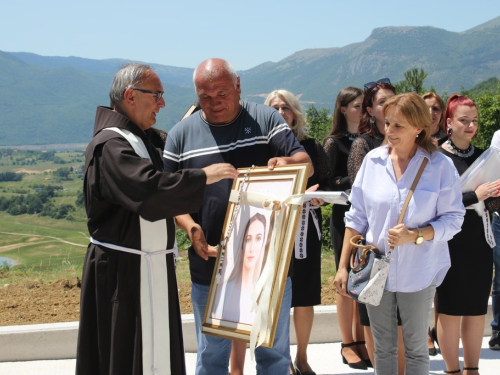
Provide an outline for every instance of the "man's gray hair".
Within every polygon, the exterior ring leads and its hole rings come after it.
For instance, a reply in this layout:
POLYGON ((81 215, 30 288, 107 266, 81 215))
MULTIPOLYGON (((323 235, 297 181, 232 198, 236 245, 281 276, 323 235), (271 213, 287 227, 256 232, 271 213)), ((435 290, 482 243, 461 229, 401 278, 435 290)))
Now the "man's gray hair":
POLYGON ((203 62, 194 70, 193 75, 193 81, 196 91, 196 86, 195 81, 199 71, 199 73, 204 79, 210 81, 214 79, 227 74, 232 78, 235 88, 237 84, 237 74, 233 66, 228 62, 224 60, 220 59, 210 59, 203 62))
POLYGON ((110 89, 109 95, 112 106, 117 106, 124 98, 124 94, 127 89, 139 85, 146 77, 148 72, 152 72, 153 70, 149 65, 138 63, 130 63, 123 66, 115 75, 112 83, 110 89))

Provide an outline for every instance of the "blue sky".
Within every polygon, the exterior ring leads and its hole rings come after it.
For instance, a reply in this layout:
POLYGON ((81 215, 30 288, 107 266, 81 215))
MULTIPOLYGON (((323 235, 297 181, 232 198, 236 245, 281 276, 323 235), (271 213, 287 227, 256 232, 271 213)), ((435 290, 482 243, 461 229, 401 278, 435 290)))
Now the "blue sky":
POLYGON ((94 59, 121 58, 168 65, 193 68, 208 57, 222 57, 231 62, 237 70, 245 70, 267 61, 276 62, 302 49, 340 47, 365 40, 374 28, 388 26, 432 26, 450 31, 461 32, 500 16, 500 0, 379 1, 293 0, 275 2, 258 0, 241 1, 235 0, 210 1, 206 0, 150 0, 143 1, 119 0, 7 0, 2 2, 0 18, 0 50, 11 52, 30 52, 47 56, 75 56, 94 59))

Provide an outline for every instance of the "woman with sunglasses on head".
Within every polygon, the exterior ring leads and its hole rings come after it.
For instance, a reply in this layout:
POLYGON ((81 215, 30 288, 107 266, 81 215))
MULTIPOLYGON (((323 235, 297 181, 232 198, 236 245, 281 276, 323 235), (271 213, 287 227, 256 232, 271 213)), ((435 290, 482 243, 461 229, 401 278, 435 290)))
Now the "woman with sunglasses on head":
POLYGON ((429 108, 430 113, 431 117, 431 136, 435 141, 437 145, 441 145, 446 139, 445 118, 444 119, 445 114, 446 106, 442 98, 437 94, 433 92, 428 92, 424 94, 423 93, 422 97, 426 103, 429 108))
MULTIPOLYGON (((446 367, 446 374, 461 374, 459 363, 459 341, 461 336, 463 346, 464 366, 464 374, 469 375, 479 374, 478 366, 490 291, 492 280, 493 262, 492 249, 486 240, 483 220, 474 209, 467 209, 461 231, 448 242, 451 261, 451 267, 441 285, 437 288, 438 336, 440 348, 446 367)), ((467 97, 454 94, 449 98, 445 116, 447 127, 448 140, 440 146, 440 151, 451 159, 461 176, 484 151, 471 145, 471 141, 478 133, 478 110, 476 104, 467 97)), ((481 184, 473 191, 463 192, 462 198, 465 208, 484 200, 487 208, 493 211, 498 208, 500 192, 500 180, 481 184)))
MULTIPOLYGON (((338 93, 332 118, 332 127, 330 132, 323 142, 323 146, 332 166, 332 173, 331 186, 333 191, 345 191, 351 189, 351 184, 347 170, 347 161, 353 141, 358 137, 358 128, 362 112, 363 92, 357 87, 346 87, 338 93)), ((356 302, 350 298, 337 294, 336 299, 338 320, 343 343, 341 353, 343 362, 353 368, 367 370, 367 365, 371 365, 366 348, 363 329, 359 322, 356 302)), ((336 268, 339 268, 343 239, 345 231, 344 217, 350 206, 333 205, 330 223, 330 231, 335 257, 336 268)))
POLYGON ((460 230, 465 210, 461 201, 460 179, 452 163, 438 151, 430 136, 430 116, 424 100, 417 93, 406 93, 392 97, 383 105, 386 139, 385 144, 371 151, 366 156, 353 184, 350 197, 351 207, 346 216, 346 231, 340 267, 335 279, 335 285, 342 295, 347 295, 347 284, 351 245, 354 236, 362 235, 366 240, 366 244, 375 246, 382 255, 391 256, 384 291, 378 306, 367 305, 375 346, 375 374, 386 375, 396 374, 417 375, 429 374, 429 357, 427 347, 428 318, 436 287, 443 279, 450 265, 447 241, 460 230), (397 311, 399 307, 403 329, 406 363, 405 368, 398 370, 398 342, 397 311))
POLYGON ((386 101, 395 95, 395 88, 390 82, 390 78, 383 78, 375 82, 370 82, 364 85, 364 96, 362 104, 362 115, 358 130, 360 136, 353 142, 348 161, 348 167, 349 177, 352 184, 361 165, 366 154, 373 149, 381 145, 385 136, 385 120, 382 111, 383 106, 386 101))
MULTIPOLYGON (((384 103, 395 95, 395 88, 390 82, 390 78, 383 78, 375 82, 370 82, 364 85, 364 96, 362 104, 362 115, 358 131, 360 135, 352 144, 351 151, 349 155, 347 168, 351 184, 353 183, 364 159, 367 153, 381 145, 385 136, 385 118, 382 110, 384 103)), ((362 304, 358 304, 358 311, 360 323, 364 328, 364 332, 367 350, 370 358, 370 362, 374 365, 374 344, 366 305, 362 304)), ((398 312, 399 337, 398 350, 398 366, 401 373, 405 366, 404 347, 402 338, 401 321, 398 312)))

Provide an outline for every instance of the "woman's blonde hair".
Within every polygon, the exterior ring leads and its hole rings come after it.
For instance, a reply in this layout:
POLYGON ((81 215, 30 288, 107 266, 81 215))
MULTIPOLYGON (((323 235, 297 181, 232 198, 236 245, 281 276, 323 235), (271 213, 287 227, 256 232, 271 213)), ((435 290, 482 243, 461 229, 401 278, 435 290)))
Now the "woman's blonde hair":
POLYGON ((415 142, 417 145, 430 153, 437 150, 437 148, 433 142, 431 135, 431 117, 427 106, 424 100, 416 92, 412 92, 408 93, 403 93, 395 96, 386 101, 383 107, 383 114, 387 117, 387 113, 394 110, 399 110, 401 114, 410 125, 421 130, 420 134, 415 138, 415 142))
POLYGON ((294 118, 293 124, 288 124, 296 137, 300 141, 301 141, 307 138, 307 124, 306 119, 301 109, 300 104, 296 97, 289 91, 282 89, 271 91, 267 97, 264 104, 270 106, 272 101, 276 98, 283 100, 290 108, 293 112, 294 118))

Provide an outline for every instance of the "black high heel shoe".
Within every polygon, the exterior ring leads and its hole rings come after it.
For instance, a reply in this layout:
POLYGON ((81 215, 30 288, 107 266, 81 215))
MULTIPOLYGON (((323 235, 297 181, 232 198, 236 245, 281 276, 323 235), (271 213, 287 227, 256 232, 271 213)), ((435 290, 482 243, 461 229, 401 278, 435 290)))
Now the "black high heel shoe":
POLYGON ((430 347, 428 348, 429 356, 436 356, 438 352, 436 347, 435 346, 435 342, 437 342, 437 340, 435 328, 431 328, 433 329, 429 329, 428 334, 429 337, 432 341, 432 347, 430 347))
POLYGON ((297 365, 295 361, 293 364, 295 375, 315 375, 317 374, 313 371, 309 372, 303 371, 300 370, 297 365))
POLYGON ((437 335, 437 331, 435 327, 431 329, 431 335, 435 343, 439 346, 438 338, 437 335))
POLYGON ((354 369, 365 370, 369 369, 368 368, 365 362, 366 361, 361 360, 357 362, 353 363, 348 363, 342 352, 342 348, 349 347, 357 345, 358 344, 356 342, 348 343, 348 344, 341 343, 341 354, 344 365, 345 364, 354 369))
MULTIPOLYGON (((364 359, 360 357, 366 365, 369 368, 373 368, 373 365, 370 359, 371 358, 364 359)), ((356 341, 355 344, 357 345, 361 345, 365 346, 366 342, 364 341, 356 341)))

